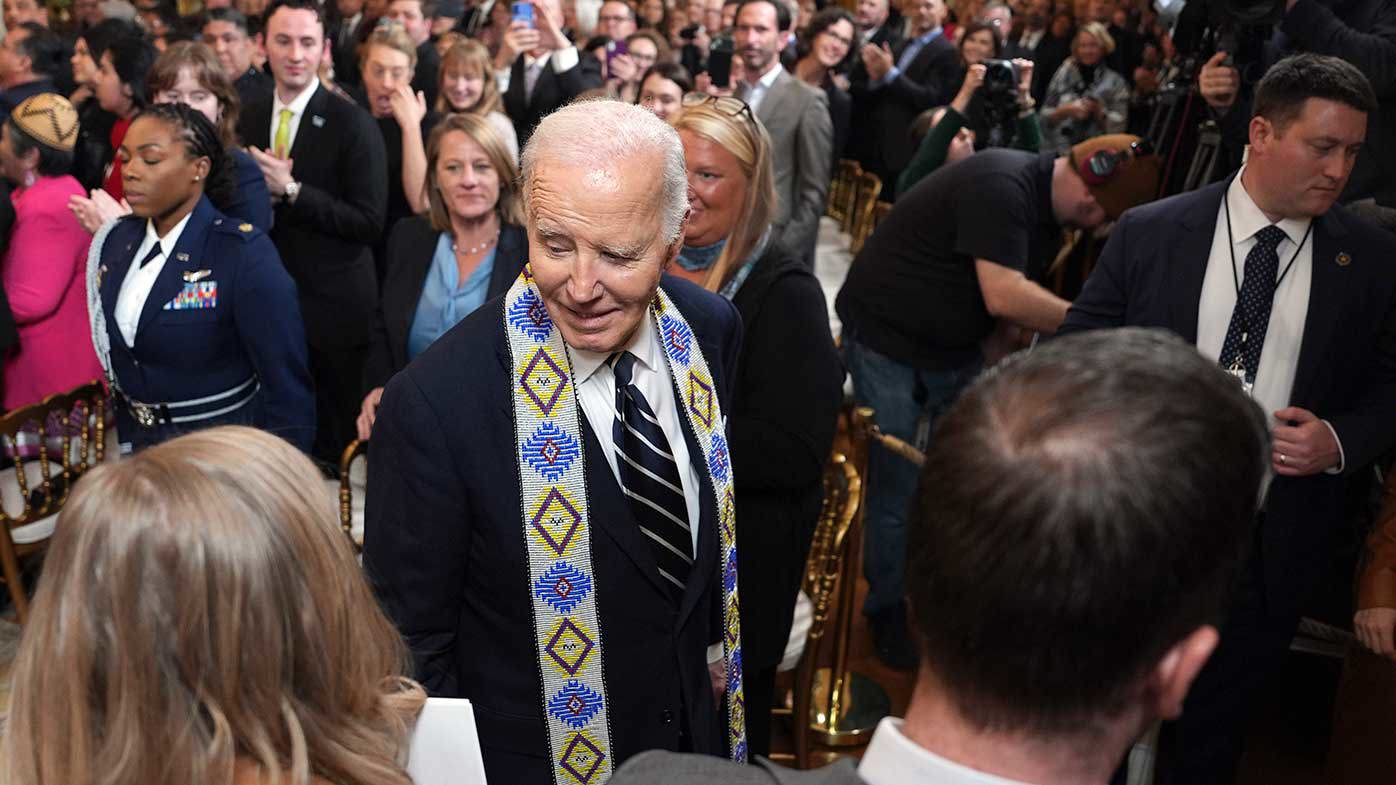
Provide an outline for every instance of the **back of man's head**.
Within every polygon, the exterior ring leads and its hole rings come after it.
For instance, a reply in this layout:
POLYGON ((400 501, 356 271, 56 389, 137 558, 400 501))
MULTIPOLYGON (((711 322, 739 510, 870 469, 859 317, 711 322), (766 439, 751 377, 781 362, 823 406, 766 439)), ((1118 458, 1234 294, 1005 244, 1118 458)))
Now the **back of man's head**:
POLYGON ((1234 381, 1190 346, 1160 331, 1127 329, 1068 336, 1011 359, 973 384, 937 424, 910 525, 907 580, 925 663, 967 725, 985 731, 1068 737, 1102 727, 1127 714, 1137 719, 1146 681, 1169 651, 1205 625, 1215 624, 1248 541, 1269 466, 1269 438, 1262 413, 1234 381))
POLYGON ((1257 85, 1253 105, 1253 116, 1264 117, 1281 132, 1289 123, 1300 115, 1307 100, 1313 98, 1335 101, 1369 115, 1377 111, 1377 97, 1367 77, 1355 66, 1337 57, 1305 53, 1284 58, 1267 70, 1257 85))
POLYGON ((32 71, 38 76, 52 78, 57 76, 61 70, 63 58, 63 40, 48 28, 36 22, 27 22, 20 25, 28 33, 18 45, 19 52, 30 59, 32 71))

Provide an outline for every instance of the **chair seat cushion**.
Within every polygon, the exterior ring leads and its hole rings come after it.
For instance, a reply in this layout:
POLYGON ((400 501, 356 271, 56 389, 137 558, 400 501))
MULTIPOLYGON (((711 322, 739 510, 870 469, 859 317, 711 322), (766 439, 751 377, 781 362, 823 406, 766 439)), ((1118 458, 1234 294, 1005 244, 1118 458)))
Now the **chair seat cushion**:
POLYGON ((33 523, 11 529, 10 534, 13 542, 17 545, 24 545, 37 543, 52 537, 55 531, 58 514, 56 513, 33 523))

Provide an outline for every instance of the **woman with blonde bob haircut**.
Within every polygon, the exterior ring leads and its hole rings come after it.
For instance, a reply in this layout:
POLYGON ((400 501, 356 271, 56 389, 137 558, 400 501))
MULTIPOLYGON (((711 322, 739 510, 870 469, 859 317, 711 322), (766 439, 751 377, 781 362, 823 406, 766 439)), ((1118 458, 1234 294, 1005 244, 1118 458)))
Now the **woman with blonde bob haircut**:
POLYGON ((517 161, 519 156, 517 135, 512 122, 503 110, 489 50, 476 40, 466 40, 446 50, 441 62, 436 110, 442 114, 459 113, 475 114, 487 119, 508 149, 513 160, 517 161))
POLYGON ((426 181, 421 198, 428 214, 403 219, 395 225, 387 243, 387 270, 365 368, 366 393, 357 423, 359 439, 369 439, 384 388, 389 379, 449 329, 487 301, 507 291, 527 261, 528 248, 517 186, 519 175, 514 159, 489 120, 477 114, 448 114, 432 132, 426 147, 426 181))
POLYGON ((186 785, 193 783, 317 785, 411 785, 400 763, 409 733, 426 696, 406 677, 411 661, 402 640, 371 595, 314 465, 289 443, 252 428, 223 427, 187 435, 95 469, 78 484, 62 514, 13 671, 13 697, 3 747, 3 781, 11 785, 186 785))
POLYGON ((769 136, 746 104, 735 98, 689 94, 673 123, 685 148, 691 211, 675 273, 729 298, 742 317, 744 334, 729 411, 730 447, 736 481, 736 502, 744 519, 760 525, 738 527, 739 591, 742 601, 746 716, 750 753, 768 755, 775 671, 784 654, 805 561, 822 501, 821 471, 831 450, 844 373, 832 340, 824 297, 817 279, 796 254, 769 240, 776 207, 769 136))

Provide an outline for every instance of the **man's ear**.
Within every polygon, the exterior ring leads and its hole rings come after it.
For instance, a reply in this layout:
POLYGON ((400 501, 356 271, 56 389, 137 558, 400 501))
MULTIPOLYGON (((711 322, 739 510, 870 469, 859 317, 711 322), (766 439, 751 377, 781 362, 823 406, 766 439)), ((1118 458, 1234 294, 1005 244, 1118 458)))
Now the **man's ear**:
POLYGON ((1249 144, 1252 149, 1262 148, 1278 136, 1277 132, 1273 124, 1267 118, 1257 115, 1251 119, 1248 129, 1249 144))
POLYGON ((1155 717, 1161 719, 1174 719, 1182 713, 1184 701, 1190 688, 1198 674, 1216 647, 1219 640, 1218 630, 1209 624, 1197 628, 1170 648, 1150 672, 1145 690, 1146 710, 1155 717))
POLYGON ((691 213, 691 208, 685 210, 684 216, 680 224, 678 235, 667 250, 661 268, 661 274, 667 271, 670 266, 677 258, 683 246, 686 233, 686 229, 691 213))

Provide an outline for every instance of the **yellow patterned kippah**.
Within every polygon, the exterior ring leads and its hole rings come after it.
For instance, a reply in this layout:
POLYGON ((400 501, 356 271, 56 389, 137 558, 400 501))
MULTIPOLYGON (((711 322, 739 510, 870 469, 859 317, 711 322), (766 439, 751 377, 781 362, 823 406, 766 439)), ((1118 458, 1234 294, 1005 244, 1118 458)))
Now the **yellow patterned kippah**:
POLYGON ((25 100, 12 111, 11 118, 20 129, 41 144, 54 149, 65 151, 73 151, 79 126, 79 117, 73 105, 63 96, 53 93, 40 93, 25 100))

